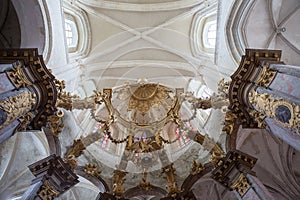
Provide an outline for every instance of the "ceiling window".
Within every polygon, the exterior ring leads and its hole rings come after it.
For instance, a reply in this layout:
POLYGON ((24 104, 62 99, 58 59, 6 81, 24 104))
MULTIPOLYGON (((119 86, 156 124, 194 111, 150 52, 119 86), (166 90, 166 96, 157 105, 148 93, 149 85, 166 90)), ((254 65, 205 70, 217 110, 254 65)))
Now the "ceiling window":
POLYGON ((206 23, 205 23, 203 31, 203 44, 205 48, 215 48, 216 38, 216 20, 212 20, 214 21, 210 21, 206 23))
POLYGON ((66 40, 69 51, 70 52, 72 52, 76 51, 78 43, 78 32, 76 24, 72 19, 65 19, 65 32, 66 40))

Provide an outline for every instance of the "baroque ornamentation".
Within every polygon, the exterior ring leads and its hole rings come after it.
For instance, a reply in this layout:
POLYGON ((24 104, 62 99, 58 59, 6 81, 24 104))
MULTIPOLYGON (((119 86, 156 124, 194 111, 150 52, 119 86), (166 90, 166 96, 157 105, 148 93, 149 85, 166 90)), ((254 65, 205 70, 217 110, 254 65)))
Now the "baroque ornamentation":
POLYGON ((257 79, 256 83, 260 86, 264 87, 268 87, 272 82, 274 79, 277 73, 277 71, 269 68, 268 66, 264 65, 261 73, 259 78, 257 79))
POLYGON ((201 173, 201 170, 202 172, 205 168, 202 163, 197 163, 194 159, 193 161, 191 171, 190 173, 193 175, 195 175, 201 173))
POLYGON ((231 134, 233 130, 236 119, 237 121, 237 116, 229 110, 226 113, 225 118, 224 125, 222 129, 222 131, 226 132, 227 134, 231 134))
POLYGON ((129 136, 127 140, 126 150, 133 151, 137 153, 144 153, 151 152, 162 149, 163 148, 162 141, 163 141, 162 137, 158 134, 156 134, 154 140, 150 138, 147 138, 146 141, 141 140, 135 142, 133 141, 134 139, 132 135, 129 136))
POLYGON ((165 100, 170 98, 169 94, 169 89, 160 85, 156 84, 144 84, 135 89, 131 95, 129 102, 128 109, 131 110, 139 111, 142 115, 144 115, 149 111, 152 106, 157 105, 162 105, 165 100))
MULTIPOLYGON (((255 109, 263 115, 267 117, 275 119, 278 123, 285 127, 287 127, 291 129, 296 129, 299 134, 300 130, 300 106, 282 99, 276 99, 276 97, 271 94, 265 93, 261 93, 261 94, 256 91, 251 91, 249 94, 249 100, 255 109)), ((257 119, 257 114, 253 116, 253 117, 257 119)))
POLYGON ((67 156, 63 159, 66 164, 68 164, 71 169, 74 169, 77 165, 78 167, 78 162, 77 158, 73 155, 69 155, 67 156))
POLYGON ((114 183, 113 186, 113 192, 116 197, 119 198, 122 196, 125 190, 124 186, 123 185, 126 179, 124 177, 126 176, 127 172, 122 171, 118 170, 114 170, 113 183, 114 183))
POLYGON ((47 123, 47 127, 50 128, 50 129, 52 133, 55 137, 59 137, 59 136, 63 129, 64 125, 62 122, 62 118, 64 114, 63 111, 59 111, 53 115, 48 116, 47 121, 48 121, 47 123))
POLYGON ((26 130, 27 127, 35 116, 32 112, 29 112, 24 115, 20 117, 19 118, 18 120, 20 121, 20 125, 18 126, 17 131, 21 131, 26 130))
POLYGON ((65 157, 69 156, 70 155, 75 155, 73 156, 78 157, 83 154, 83 150, 85 150, 85 148, 86 148, 81 139, 77 139, 79 140, 74 140, 73 145, 67 149, 67 151, 65 157))
POLYGON ((167 189, 169 193, 170 196, 175 197, 176 197, 177 193, 181 192, 180 191, 178 188, 176 178, 175 169, 173 167, 173 163, 171 163, 171 164, 163 168, 162 169, 162 173, 166 174, 165 179, 167 183, 167 189))
POLYGON ((103 100, 103 96, 100 92, 94 91, 95 94, 89 97, 82 99, 77 95, 75 95, 65 91, 65 82, 63 81, 55 80, 55 84, 58 91, 58 97, 56 105, 56 107, 60 107, 66 109, 66 110, 81 109, 79 110, 86 109, 90 109, 94 107, 96 103, 97 104, 101 104, 103 100))
POLYGON ((16 88, 26 87, 32 85, 32 83, 28 80, 21 67, 21 65, 17 65, 19 66, 14 67, 9 71, 7 71, 8 76, 13 84, 17 87, 16 88))
POLYGON ((152 185, 148 182, 147 181, 147 174, 145 171, 143 174, 142 182, 137 186, 143 190, 148 191, 152 190, 152 185))
POLYGON ((94 163, 94 164, 89 163, 85 165, 84 171, 88 174, 92 176, 100 177, 101 171, 98 167, 97 164, 94 163))
POLYGON ((36 102, 35 98, 35 94, 34 94, 30 92, 26 91, 24 92, 0 102, 0 109, 4 111, 6 114, 6 119, 4 123, 0 126, 0 130, 1 129, 5 126, 24 114, 30 111, 35 104, 36 102))
POLYGON ((241 172, 238 178, 237 178, 231 186, 232 189, 237 191, 240 195, 241 196, 242 196, 247 192, 250 187, 251 189, 251 186, 246 176, 242 173, 241 172))
POLYGON ((255 110, 250 111, 249 113, 254 119, 257 123, 257 127, 260 128, 266 128, 266 124, 264 120, 266 116, 262 113, 259 112, 255 110))
POLYGON ((232 81, 227 81, 226 83, 223 77, 219 82, 218 85, 218 93, 223 94, 225 94, 227 97, 229 93, 229 89, 231 82, 232 81))
POLYGON ((41 188, 38 194, 41 199, 44 200, 51 200, 58 196, 59 194, 59 192, 55 189, 54 188, 54 187, 50 185, 50 183, 46 180, 41 187, 41 188))

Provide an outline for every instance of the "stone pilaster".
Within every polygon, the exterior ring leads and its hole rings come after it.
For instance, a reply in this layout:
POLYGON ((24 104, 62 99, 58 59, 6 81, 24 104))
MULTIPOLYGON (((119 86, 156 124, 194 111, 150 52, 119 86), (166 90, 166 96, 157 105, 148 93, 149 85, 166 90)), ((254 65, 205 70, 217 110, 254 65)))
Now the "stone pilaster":
POLYGON ((264 199, 264 196, 267 197, 266 192, 265 194, 266 189, 262 189, 263 185, 260 184, 260 187, 258 187, 257 180, 255 177, 255 173, 252 170, 256 162, 256 158, 253 157, 237 150, 233 151, 229 151, 226 156, 219 160, 211 174, 212 174, 212 178, 230 190, 234 190, 236 195, 240 199, 264 199))
POLYGON ((44 200, 51 200, 59 196, 79 182, 76 174, 72 170, 69 165, 63 161, 63 159, 56 155, 52 155, 35 163, 29 166, 29 168, 33 174, 36 178, 33 180, 31 185, 24 195, 23 194, 22 200, 29 200, 33 199, 44 200))

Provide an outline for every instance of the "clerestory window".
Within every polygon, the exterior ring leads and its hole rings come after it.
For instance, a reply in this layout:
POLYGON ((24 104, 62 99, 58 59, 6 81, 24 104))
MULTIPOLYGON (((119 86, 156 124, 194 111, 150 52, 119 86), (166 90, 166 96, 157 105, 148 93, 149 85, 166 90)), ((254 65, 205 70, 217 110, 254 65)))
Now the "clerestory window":
POLYGON ((76 24, 72 19, 65 19, 65 32, 66 40, 69 52, 73 52, 76 51, 78 43, 78 32, 76 24))
POLYGON ((214 21, 210 21, 206 23, 205 23, 203 31, 203 43, 204 47, 210 49, 215 48, 216 40, 216 20, 212 20, 214 21))

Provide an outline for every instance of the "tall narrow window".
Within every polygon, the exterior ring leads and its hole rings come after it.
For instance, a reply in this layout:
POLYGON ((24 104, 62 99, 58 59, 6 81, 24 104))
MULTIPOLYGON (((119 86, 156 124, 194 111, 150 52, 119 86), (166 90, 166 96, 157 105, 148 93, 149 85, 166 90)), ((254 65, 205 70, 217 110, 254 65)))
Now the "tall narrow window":
POLYGON ((69 51, 70 52, 76 51, 76 50, 78 43, 78 33, 76 23, 71 19, 67 19, 69 18, 65 19, 65 30, 66 40, 69 51))
POLYGON ((216 20, 212 20, 214 21, 210 21, 205 24, 203 31, 203 44, 205 48, 215 48, 216 36, 216 20))

